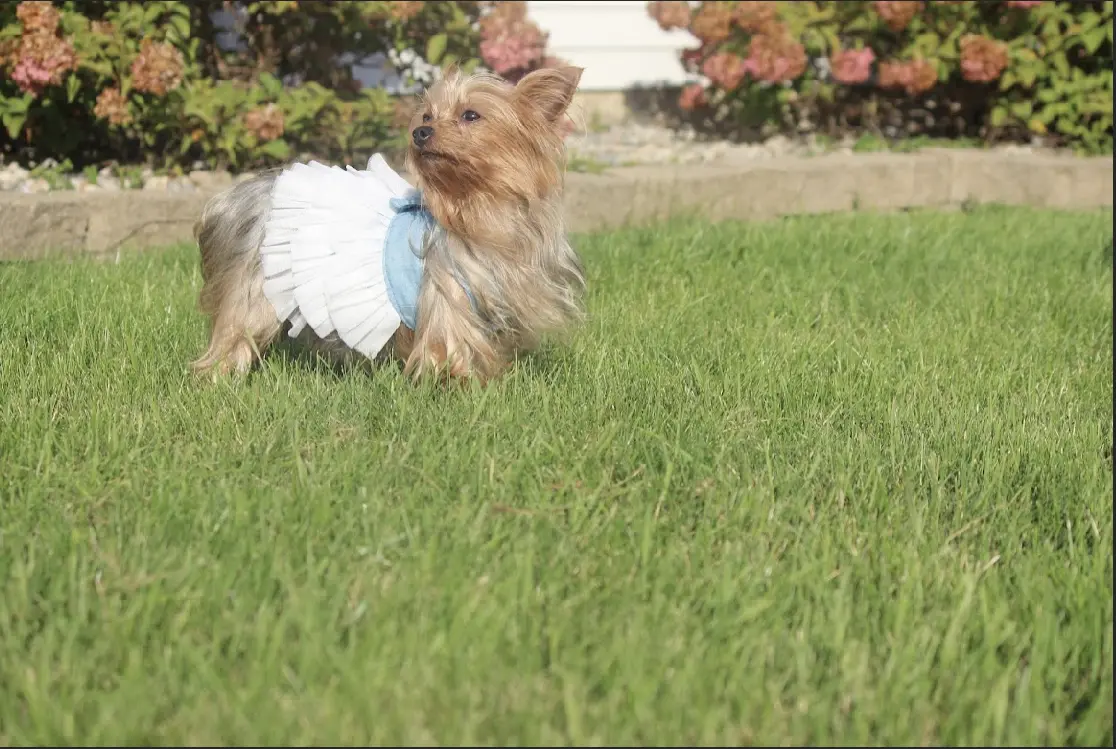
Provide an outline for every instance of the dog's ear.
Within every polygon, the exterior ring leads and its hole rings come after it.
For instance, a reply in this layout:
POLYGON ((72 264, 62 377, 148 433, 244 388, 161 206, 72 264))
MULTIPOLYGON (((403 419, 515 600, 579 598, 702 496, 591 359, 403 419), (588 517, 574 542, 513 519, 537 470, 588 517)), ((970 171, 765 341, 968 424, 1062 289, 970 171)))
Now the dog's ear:
POLYGON ((549 121, 555 121, 564 114, 571 102, 583 72, 583 68, 570 66, 555 68, 545 68, 532 72, 520 80, 516 87, 516 93, 520 99, 539 110, 549 121))
POLYGON ((447 63, 443 64, 440 70, 440 77, 443 79, 455 79, 461 76, 463 73, 462 67, 458 61, 452 59, 447 63))

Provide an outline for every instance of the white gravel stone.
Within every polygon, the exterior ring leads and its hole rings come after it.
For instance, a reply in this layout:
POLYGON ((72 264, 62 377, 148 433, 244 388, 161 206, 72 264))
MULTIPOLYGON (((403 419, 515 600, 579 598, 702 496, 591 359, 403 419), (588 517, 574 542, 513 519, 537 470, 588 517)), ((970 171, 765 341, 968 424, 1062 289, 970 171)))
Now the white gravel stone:
POLYGON ((163 192, 167 191, 170 179, 165 175, 152 175, 144 178, 143 191, 156 191, 163 192))
POLYGON ((776 136, 761 144, 736 144, 715 140, 699 140, 692 129, 674 130, 663 126, 629 123, 604 130, 586 132, 572 137, 569 146, 570 153, 585 161, 594 161, 610 167, 632 164, 680 164, 739 163, 784 156, 806 155, 812 150, 806 140, 793 140, 784 136, 776 136))
POLYGON ((26 180, 20 184, 19 191, 25 193, 34 194, 50 192, 51 188, 46 179, 40 178, 33 178, 26 180))
POLYGON ((166 189, 170 192, 194 192, 198 189, 194 183, 187 177, 177 177, 170 180, 169 181, 166 189))
MULTIPOLYGON (((852 154, 857 138, 850 136, 835 142, 821 142, 813 135, 797 138, 777 135, 757 143, 732 143, 721 140, 701 138, 692 128, 673 129, 659 125, 639 123, 627 123, 606 128, 597 128, 573 134, 567 142, 574 170, 596 172, 602 169, 636 165, 702 165, 735 166, 778 158, 807 157, 823 153, 852 154)), ((186 176, 172 177, 154 174, 149 166, 141 170, 143 191, 166 192, 216 191, 251 178, 254 174, 247 172, 235 176, 224 170, 207 170, 199 161, 186 176)), ((45 192, 51 189, 46 180, 31 177, 30 172, 16 164, 0 165, 0 191, 45 192)), ((125 186, 111 166, 100 169, 95 184, 80 174, 70 176, 74 189, 81 192, 114 191, 139 187, 129 184, 125 186)), ((993 149, 1021 154, 1042 151, 1053 153, 1069 153, 1046 148, 1039 139, 1029 144, 999 144, 993 149)), ((40 166, 49 166, 56 163, 48 158, 40 166)))
POLYGON ((22 183, 28 179, 29 171, 17 164, 13 163, 6 166, 0 173, 0 190, 5 191, 18 189, 22 183))
POLYGON ((189 173, 188 178, 194 185, 200 189, 218 189, 232 184, 232 177, 227 171, 221 170, 216 171, 194 170, 189 173))

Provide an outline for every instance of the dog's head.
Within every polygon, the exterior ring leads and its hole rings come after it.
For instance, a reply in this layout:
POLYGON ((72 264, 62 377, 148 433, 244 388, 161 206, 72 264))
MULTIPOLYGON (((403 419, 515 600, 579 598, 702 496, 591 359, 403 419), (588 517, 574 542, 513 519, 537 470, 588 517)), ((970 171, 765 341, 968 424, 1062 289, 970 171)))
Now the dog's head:
POLYGON ((426 92, 409 125, 408 169, 415 177, 429 202, 447 205, 484 201, 490 205, 529 202, 547 195, 560 186, 565 166, 564 119, 583 71, 579 67, 563 67, 537 70, 513 85, 491 74, 466 75, 453 68, 426 92))

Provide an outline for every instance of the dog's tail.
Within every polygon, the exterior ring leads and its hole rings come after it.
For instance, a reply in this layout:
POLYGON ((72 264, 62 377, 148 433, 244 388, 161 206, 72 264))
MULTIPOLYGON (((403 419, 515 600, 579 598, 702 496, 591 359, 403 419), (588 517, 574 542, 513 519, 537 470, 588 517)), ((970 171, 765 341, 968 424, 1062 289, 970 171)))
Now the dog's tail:
POLYGON ((263 277, 259 253, 270 209, 270 196, 277 174, 269 173, 251 178, 215 196, 208 201, 194 227, 194 235, 200 250, 203 287, 199 296, 199 307, 211 320, 211 334, 208 350, 190 366, 196 371, 209 370, 227 361, 235 369, 245 369, 258 354, 258 349, 277 334, 279 325, 262 289, 263 277))

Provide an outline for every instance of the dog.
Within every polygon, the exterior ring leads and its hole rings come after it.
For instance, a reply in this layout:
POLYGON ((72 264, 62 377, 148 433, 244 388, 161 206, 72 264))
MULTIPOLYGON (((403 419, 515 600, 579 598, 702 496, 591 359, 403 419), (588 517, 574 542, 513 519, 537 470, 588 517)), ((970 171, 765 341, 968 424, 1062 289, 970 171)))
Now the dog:
POLYGON ((417 183, 412 187, 376 153, 363 171, 325 166, 313 161, 249 179, 210 199, 195 226, 203 280, 198 305, 211 324, 208 348, 192 365, 194 371, 216 375, 248 372, 284 332, 332 357, 356 354, 375 361, 402 360, 404 372, 415 380, 429 374, 487 382, 503 373, 518 353, 535 349, 546 336, 561 333, 584 318, 585 279, 582 262, 568 240, 561 208, 566 160, 564 137, 567 113, 583 69, 562 67, 534 71, 513 85, 494 75, 450 70, 425 92, 410 122, 405 164, 417 183))

